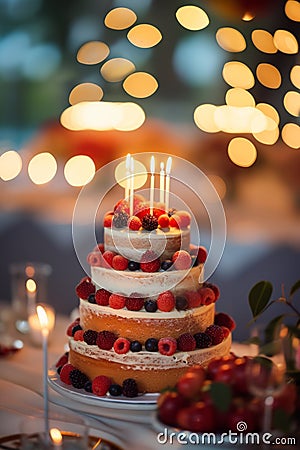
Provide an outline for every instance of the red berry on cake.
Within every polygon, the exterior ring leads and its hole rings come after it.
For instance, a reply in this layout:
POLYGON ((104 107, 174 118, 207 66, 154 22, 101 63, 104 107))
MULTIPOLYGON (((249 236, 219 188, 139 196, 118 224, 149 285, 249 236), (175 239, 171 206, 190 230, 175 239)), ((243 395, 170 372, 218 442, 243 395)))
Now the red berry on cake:
POLYGON ((198 291, 201 301, 200 299, 200 304, 202 305, 208 305, 215 302, 215 295, 213 290, 207 287, 203 287, 198 290, 198 291))
POLYGON ((142 222, 143 217, 150 213, 150 208, 144 204, 140 207, 140 208, 134 211, 134 213, 142 222))
POLYGON ((106 227, 110 228, 112 226, 112 222, 114 215, 112 214, 110 214, 105 216, 103 222, 103 226, 106 227))
POLYGON ((127 297, 125 303, 126 308, 131 311, 138 311, 142 309, 144 305, 144 300, 143 298, 127 297))
POLYGON ((182 228, 186 228, 190 225, 191 221, 191 215, 186 211, 177 211, 176 214, 176 216, 178 216, 180 220, 179 221, 179 226, 182 230, 182 228))
POLYGON ((170 217, 169 222, 170 227, 171 227, 179 229, 180 227, 180 218, 177 214, 176 212, 175 214, 174 214, 170 217))
POLYGON ((108 331, 105 330, 98 333, 98 335, 96 343, 100 349, 107 350, 111 350, 115 341, 117 340, 117 335, 116 337, 115 333, 108 331))
POLYGON ((88 279, 85 279, 79 283, 76 287, 75 290, 78 297, 82 299, 87 300, 90 295, 94 293, 95 293, 95 287, 91 281, 88 281, 88 279))
POLYGON ((109 298, 111 294, 110 292, 104 289, 100 289, 96 291, 95 296, 95 300, 98 305, 104 306, 108 306, 109 304, 109 298))
POLYGON ((165 209, 161 205, 163 204, 158 204, 158 206, 154 208, 153 209, 153 215, 158 219, 161 215, 165 214, 165 209))
POLYGON ((171 337, 167 337, 165 338, 161 338, 158 343, 158 348, 159 352, 163 355, 169 356, 173 355, 176 351, 177 347, 177 340, 171 337))
POLYGON ((216 313, 215 316, 214 322, 216 325, 223 326, 227 328, 231 331, 232 331, 235 329, 236 325, 234 319, 229 315, 225 313, 221 312, 220 313, 216 313))
POLYGON ((170 291, 166 291, 158 295, 157 301, 157 305, 159 310, 165 312, 169 312, 173 310, 175 306, 176 300, 175 302, 175 298, 172 292, 170 291))
POLYGON ((205 333, 211 337, 213 346, 214 345, 216 345, 220 343, 224 340, 224 333, 222 327, 214 324, 206 328, 205 333))
POLYGON ((94 252, 99 252, 104 253, 104 244, 102 243, 97 244, 94 248, 93 251, 94 252))
POLYGON ((130 216, 128 220, 128 225, 129 229, 134 230, 132 231, 137 231, 141 228, 142 224, 142 223, 139 217, 135 216, 130 216))
POLYGON ((169 218, 168 214, 163 214, 158 217, 158 225, 162 228, 168 228, 169 226, 169 218))
POLYGON ((115 255, 117 254, 115 252, 109 251, 108 250, 103 253, 103 257, 105 261, 104 262, 104 266, 107 267, 111 267, 112 265, 112 261, 115 255))
POLYGON ((228 337, 230 333, 230 331, 227 327, 223 326, 221 327, 223 331, 224 339, 228 337))
POLYGON ((75 332, 73 337, 75 341, 84 341, 84 336, 83 338, 84 330, 80 329, 82 330, 78 330, 75 332))
POLYGON ((104 264, 102 264, 103 260, 102 254, 99 252, 90 252, 87 257, 87 261, 90 266, 95 266, 100 267, 104 264))
POLYGON ((116 270, 120 270, 123 271, 127 269, 128 265, 128 259, 121 255, 115 255, 112 260, 112 268, 116 270))
POLYGON ((185 333, 181 335, 180 335, 178 339, 177 340, 177 346, 179 351, 192 351, 196 349, 196 341, 194 337, 189 333, 185 333))
POLYGON ((213 290, 213 291, 215 295, 215 300, 216 302, 219 298, 220 296, 220 291, 217 285, 216 285, 208 282, 204 282, 206 283, 203 283, 203 287, 207 287, 213 290))
POLYGON ((143 217, 142 222, 142 226, 145 230, 150 231, 157 229, 158 225, 158 220, 155 216, 150 214, 147 214, 143 217))
POLYGON ((148 250, 142 256, 140 264, 140 269, 144 272, 155 272, 159 270, 160 268, 160 261, 158 257, 154 251, 148 250))
POLYGON ((64 353, 58 360, 55 365, 56 368, 61 367, 66 364, 68 363, 68 353, 64 353))
POLYGON ((116 340, 113 345, 114 351, 118 354, 124 354, 128 352, 130 348, 130 342, 128 339, 124 338, 121 337, 116 340))
POLYGON ((185 293, 186 300, 187 298, 188 308, 190 309, 198 307, 202 304, 201 302, 201 298, 198 291, 189 291, 185 293))
POLYGON ((178 250, 180 251, 175 252, 172 257, 172 261, 176 270, 186 270, 190 268, 192 263, 192 259, 190 255, 187 251, 183 250, 178 250))
POLYGON ((109 298, 109 306, 114 309, 121 309, 125 307, 125 303, 126 301, 125 297, 118 294, 111 294, 109 298))
POLYGON ((207 251, 205 247, 204 246, 200 246, 198 247, 197 256, 197 260, 199 264, 205 263, 205 262, 207 258, 207 251))
POLYGON ((67 336, 72 337, 73 335, 73 333, 72 332, 74 327, 79 324, 79 320, 76 320, 72 322, 68 327, 66 332, 67 336))
POLYGON ((113 211, 114 213, 125 212, 127 214, 129 214, 129 204, 127 200, 123 199, 122 199, 118 201, 114 207, 113 211))
POLYGON ((108 391, 111 384, 111 380, 109 377, 102 375, 95 377, 93 381, 92 382, 92 391, 95 395, 100 396, 105 396, 108 391))
POLYGON ((70 375, 71 371, 75 369, 75 368, 72 364, 66 363, 62 368, 60 372, 60 380, 64 383, 70 385, 72 384, 70 379, 70 375))

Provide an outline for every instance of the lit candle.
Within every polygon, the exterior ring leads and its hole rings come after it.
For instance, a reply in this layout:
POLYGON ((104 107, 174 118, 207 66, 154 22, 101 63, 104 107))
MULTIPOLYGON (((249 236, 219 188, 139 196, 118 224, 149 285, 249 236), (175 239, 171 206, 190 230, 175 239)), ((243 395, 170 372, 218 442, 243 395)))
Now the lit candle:
POLYGON ((42 305, 37 305, 36 309, 39 320, 43 338, 43 377, 44 399, 44 410, 45 432, 45 436, 47 443, 49 440, 49 412, 48 391, 48 385, 47 381, 48 371, 48 339, 49 331, 48 326, 49 322, 48 321, 48 317, 46 311, 42 305))
POLYGON ((165 203, 165 209, 167 213, 169 209, 169 202, 170 184, 170 175, 172 162, 172 158, 170 157, 169 157, 166 164, 166 184, 165 203))
MULTIPOLYGON (((43 338, 39 318, 35 308, 34 312, 30 313, 28 317, 29 332, 29 336, 32 343, 38 346, 42 345, 43 341, 43 338)), ((50 305, 42 304, 42 305, 46 311, 48 319, 48 331, 49 329, 48 343, 51 336, 51 333, 54 328, 55 322, 55 314, 54 310, 50 305)))
POLYGON ((61 450, 62 448, 62 435, 59 429, 57 428, 51 428, 50 431, 50 435, 54 449, 61 450))
POLYGON ((150 162, 150 170, 151 174, 150 185, 150 214, 153 215, 154 194, 154 182, 155 164, 155 160, 154 156, 152 156, 150 162))
POLYGON ((130 216, 134 215, 133 214, 134 196, 134 161, 133 157, 131 157, 130 164, 130 216))
POLYGON ((127 199, 129 198, 130 186, 130 171, 131 161, 131 157, 130 153, 128 153, 126 159, 126 180, 125 195, 125 199, 127 199))
POLYGON ((165 178, 164 164, 162 161, 160 164, 160 203, 162 203, 163 204, 165 199, 164 196, 165 191, 164 193, 165 188, 164 184, 165 178))
POLYGON ((26 286, 27 304, 27 310, 28 314, 31 314, 34 310, 35 312, 36 294, 37 286, 35 281, 33 279, 29 278, 28 278, 26 282, 26 286))

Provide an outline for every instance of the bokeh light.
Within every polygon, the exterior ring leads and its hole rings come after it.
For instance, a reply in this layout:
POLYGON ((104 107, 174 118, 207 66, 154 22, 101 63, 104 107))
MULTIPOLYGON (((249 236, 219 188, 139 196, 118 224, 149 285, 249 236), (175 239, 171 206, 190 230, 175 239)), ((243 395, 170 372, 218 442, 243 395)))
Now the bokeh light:
POLYGON ((270 32, 261 29, 257 29, 253 31, 251 35, 252 41, 255 47, 259 50, 265 53, 270 54, 274 54, 279 50, 275 47, 274 43, 273 36, 270 32))
POLYGON ((271 105, 267 103, 260 103, 256 105, 256 108, 260 110, 262 112, 268 117, 274 121, 275 125, 279 125, 280 118, 279 115, 278 111, 271 105))
POLYGON ((299 1, 289 0, 288 0, 285 5, 285 13, 289 19, 294 20, 292 21, 300 22, 300 5, 299 1))
POLYGON ((161 41, 162 37, 160 30, 156 27, 150 24, 141 24, 131 28, 127 35, 128 40, 134 45, 141 48, 148 48, 152 47, 156 45, 161 41))
POLYGON ((274 36, 274 44, 277 48, 279 50, 284 53, 289 54, 294 54, 298 53, 298 44, 297 40, 294 35, 290 32, 286 30, 282 30, 280 29, 275 31, 274 36))
POLYGON ((76 187, 83 186, 90 182, 93 178, 95 174, 96 168, 95 170, 95 165, 93 161, 89 156, 85 155, 76 155, 68 160, 65 165, 64 170, 64 175, 67 182, 72 186, 76 187))
POLYGON ((296 65, 291 69, 290 74, 290 79, 292 83, 296 88, 300 89, 300 65, 296 65))
POLYGON ((144 123, 146 116, 144 111, 141 106, 135 103, 131 102, 127 102, 125 103, 119 104, 119 120, 115 122, 114 129, 121 131, 132 131, 140 127, 144 123))
POLYGON ((229 52, 241 52, 245 50, 247 45, 246 46, 246 41, 244 37, 241 32, 236 29, 229 27, 224 27, 219 29, 218 28, 216 35, 216 39, 220 47, 229 52))
POLYGON ((123 83, 123 87, 126 92, 130 95, 137 98, 145 98, 150 96, 156 91, 158 87, 158 83, 156 79, 151 74, 144 72, 135 72, 126 78, 123 83))
POLYGON ((101 87, 93 83, 83 83, 79 84, 73 88, 69 95, 69 102, 71 105, 85 101, 100 101, 103 97, 103 91, 101 87))
POLYGON ((298 117, 300 113, 300 93, 295 91, 290 91, 285 94, 283 101, 284 106, 287 111, 292 115, 296 117, 298 117))
POLYGON ((47 183, 53 179, 56 174, 57 170, 57 163, 55 157, 51 153, 47 152, 43 152, 36 155, 31 159, 28 165, 28 174, 32 182, 38 185, 47 183))
POLYGON ((286 123, 282 129, 282 139, 285 143, 287 145, 292 148, 296 149, 300 149, 300 126, 294 123, 286 123))
POLYGON ((123 58, 114 58, 109 60, 103 64, 100 70, 101 74, 106 81, 113 82, 118 82, 123 80, 127 76, 131 73, 135 71, 135 66, 132 62, 127 59, 123 58))
POLYGON ((203 29, 209 25, 209 18, 205 11, 201 8, 197 6, 191 5, 187 5, 179 8, 176 12, 176 18, 181 25, 188 30, 195 31, 203 29))
POLYGON ((252 72, 250 68, 245 64, 238 61, 231 61, 224 64, 222 75, 226 83, 233 87, 237 87, 245 89, 249 89, 253 87, 255 83, 254 77, 252 72))
POLYGON ((215 124, 214 115, 217 108, 215 105, 209 104, 202 104, 197 107, 194 112, 194 121, 197 127, 206 132, 210 133, 214 133, 220 131, 220 128, 215 124))
POLYGON ((253 107, 238 107, 223 105, 216 108, 214 115, 215 125, 222 131, 229 133, 249 133, 260 132, 265 130, 267 121, 265 116, 262 112, 257 109, 253 107))
POLYGON ((266 145, 272 145, 276 143, 279 137, 279 129, 275 122, 271 119, 267 117, 267 122, 266 129, 260 132, 252 132, 253 136, 257 141, 266 145))
POLYGON ((241 107, 245 106, 249 106, 254 107, 255 105, 255 100, 251 93, 244 89, 238 88, 231 88, 226 92, 225 99, 227 105, 241 107))
POLYGON ((235 164, 241 167, 249 167, 253 165, 256 160, 257 156, 257 152, 256 148, 252 142, 245 138, 241 137, 236 137, 231 140, 228 146, 228 155, 231 161, 235 164))
POLYGON ((13 150, 9 150, 1 154, 0 159, 0 177, 2 180, 7 181, 11 180, 17 177, 21 171, 22 169, 22 159, 18 152, 17 152, 13 150))
POLYGON ((227 189, 225 181, 219 175, 213 174, 208 174, 208 177, 211 182, 215 188, 218 194, 222 201, 225 197, 227 189))
MULTIPOLYGON (((148 176, 147 169, 143 163, 133 158, 133 182, 134 190, 141 188, 146 183, 148 176)), ((115 177, 116 181, 121 187, 126 188, 128 179, 128 172, 126 166, 126 159, 118 164, 115 170, 115 177)))
POLYGON ((113 9, 106 15, 104 19, 104 23, 108 28, 116 30, 122 30, 127 28, 131 26, 136 22, 137 18, 136 14, 131 9, 122 7, 118 7, 118 8, 113 9))
POLYGON ((266 87, 270 88, 271 89, 276 89, 280 87, 281 83, 281 75, 279 71, 275 66, 268 63, 259 63, 256 69, 256 75, 259 82, 266 87))
POLYGON ((91 65, 97 64, 101 62, 106 59, 110 52, 108 45, 103 42, 99 41, 89 41, 81 46, 77 53, 77 61, 82 64, 91 65))

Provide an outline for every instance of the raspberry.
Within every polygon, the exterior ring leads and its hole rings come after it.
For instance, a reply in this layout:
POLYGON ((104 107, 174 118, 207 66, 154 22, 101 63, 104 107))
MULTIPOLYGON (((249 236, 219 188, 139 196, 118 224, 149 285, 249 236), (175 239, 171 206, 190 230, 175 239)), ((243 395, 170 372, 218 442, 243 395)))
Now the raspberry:
POLYGON ((103 253, 103 257, 105 261, 104 263, 105 267, 110 267, 112 266, 112 262, 113 258, 116 254, 115 252, 110 251, 106 251, 103 253))
POLYGON ((63 354, 58 360, 55 365, 56 368, 60 367, 68 363, 68 352, 67 352, 63 354))
POLYGON ((120 337, 122 338, 118 338, 114 343, 113 347, 116 353, 119 354, 124 354, 128 352, 130 348, 130 342, 128 339, 124 338, 120 337))
POLYGON ((187 300, 188 304, 188 308, 190 309, 198 307, 201 305, 201 298, 198 291, 189 291, 185 293, 185 296, 187 300))
POLYGON ((111 384, 111 380, 109 377, 102 375, 95 377, 93 381, 92 382, 92 391, 95 395, 99 396, 103 396, 106 395, 107 391, 108 391, 111 384))
POLYGON ((137 231, 141 228, 142 224, 142 223, 139 217, 135 216, 130 216, 128 220, 128 225, 129 229, 134 230, 132 231, 137 231))
POLYGON ((72 328, 72 334, 73 338, 74 336, 77 331, 81 331, 82 329, 82 328, 79 323, 75 323, 77 324, 72 328))
POLYGON ((148 250, 142 256, 140 264, 140 269, 144 272, 148 272, 152 273, 158 271, 160 267, 160 261, 158 257, 154 251, 148 250))
POLYGON ((111 294, 109 298, 109 306, 114 309, 120 309, 124 308, 126 300, 125 297, 117 294, 111 294))
POLYGON ((148 214, 150 214, 150 208, 148 207, 142 206, 142 207, 135 211, 135 215, 142 221, 143 217, 147 215, 148 214))
POLYGON ((75 369, 75 368, 72 364, 66 363, 62 368, 60 372, 60 380, 64 383, 70 385, 72 384, 70 379, 70 375, 71 371, 75 369))
POLYGON ((135 380, 131 378, 127 378, 129 379, 125 379, 122 384, 123 395, 130 398, 135 397, 138 395, 138 389, 137 384, 135 380))
POLYGON ((97 252, 104 253, 104 244, 102 243, 97 244, 94 248, 93 251, 93 252, 97 252))
POLYGON ((177 347, 177 344, 176 339, 175 339, 171 337, 166 337, 168 338, 161 338, 158 343, 158 348, 159 352, 163 355, 169 356, 173 355, 176 351, 177 347))
POLYGON ((192 263, 192 259, 190 255, 187 251, 183 250, 179 250, 173 254, 172 259, 174 266, 176 270, 186 270, 190 268, 192 263))
POLYGON ((215 295, 212 289, 211 289, 207 287, 203 287, 198 290, 199 297, 200 295, 201 303, 199 304, 204 305, 208 305, 214 302, 215 300, 215 295))
POLYGON ((194 337, 196 341, 196 347, 200 349, 209 347, 212 345, 212 341, 211 337, 208 334, 201 332, 194 334, 194 337))
POLYGON ((198 247, 197 256, 197 260, 199 264, 204 263, 206 263, 205 262, 207 258, 207 251, 205 247, 204 246, 200 246, 198 247))
POLYGON ((158 220, 155 216, 150 214, 147 214, 143 217, 142 222, 142 226, 145 230, 150 231, 157 229, 158 225, 158 220))
POLYGON ((95 293, 95 287, 91 281, 88 281, 88 279, 84 279, 76 286, 75 290, 78 297, 82 299, 88 299, 89 295, 93 293, 95 293))
POLYGON ((145 299, 141 298, 128 297, 127 299, 126 297, 125 305, 128 310, 133 311, 138 311, 142 309, 144 305, 144 300, 145 299))
POLYGON ((104 289, 100 289, 96 291, 95 298, 97 304, 103 306, 108 306, 109 302, 109 298, 111 294, 110 292, 104 289))
POLYGON ((179 227, 182 228, 186 228, 190 225, 191 219, 191 215, 186 211, 177 211, 176 214, 179 218, 179 227))
POLYGON ((75 341, 82 341, 84 340, 83 336, 84 332, 81 328, 80 330, 78 330, 74 333, 74 337, 73 335, 75 341))
POLYGON ((206 328, 205 333, 211 337, 213 346, 214 345, 216 345, 222 342, 224 338, 224 333, 222 327, 218 325, 213 324, 206 328))
POLYGON ((68 337, 69 335, 69 337, 73 336, 72 331, 75 326, 79 324, 79 320, 76 320, 72 322, 68 327, 66 333, 68 337))
POLYGON ((98 333, 99 332, 89 329, 85 331, 84 330, 83 336, 84 342, 85 342, 89 345, 96 345, 97 341, 98 333))
POLYGON ((87 257, 87 261, 89 265, 94 266, 101 267, 102 265, 103 260, 102 255, 100 252, 90 252, 87 257))
POLYGON ((99 331, 97 338, 96 343, 100 349, 107 350, 111 350, 115 341, 116 341, 117 337, 113 332, 107 331, 101 331, 100 333, 99 331))
POLYGON ((230 331, 227 327, 223 326, 220 328, 222 328, 224 336, 224 339, 228 337, 230 333, 230 331))
POLYGON ((75 369, 70 372, 70 379, 72 386, 78 389, 83 389, 87 381, 89 381, 88 377, 82 372, 80 370, 76 369, 75 369))
POLYGON ((121 255, 115 255, 112 260, 112 268, 116 270, 120 270, 123 271, 127 269, 128 265, 128 260, 124 257, 121 255))
POLYGON ((180 227, 180 218, 177 214, 176 212, 175 214, 174 214, 170 217, 169 222, 170 227, 176 228, 179 229, 180 227))
POLYGON ((177 344, 178 350, 183 351, 191 351, 195 350, 196 346, 196 341, 194 337, 190 334, 189 333, 185 333, 181 335, 180 335, 178 339, 177 340, 177 344))
POLYGON ((162 204, 160 203, 158 207, 153 208, 153 214, 158 220, 160 216, 166 213, 166 212, 162 204))
POLYGON ((167 291, 160 294, 159 295, 157 299, 157 303, 158 309, 164 312, 168 312, 174 309, 175 305, 175 298, 171 291, 167 291))
POLYGON ((106 227, 111 227, 112 225, 112 221, 114 216, 113 214, 109 214, 104 217, 103 226, 106 227))
POLYGON ((216 302, 219 298, 220 296, 220 291, 217 285, 216 285, 208 282, 204 282, 206 283, 203 283, 203 287, 207 287, 213 290, 213 291, 215 295, 215 300, 216 302))
POLYGON ((112 223, 115 228, 123 228, 127 226, 127 224, 129 216, 126 212, 122 211, 118 212, 115 212, 113 218, 112 223))
POLYGON ((169 226, 169 216, 167 214, 163 214, 159 216, 158 221, 158 225, 162 228, 168 228, 169 226))
POLYGON ((220 312, 215 314, 214 323, 215 324, 221 326, 223 326, 227 328, 231 331, 233 331, 234 330, 236 326, 235 322, 232 317, 225 313, 220 312))

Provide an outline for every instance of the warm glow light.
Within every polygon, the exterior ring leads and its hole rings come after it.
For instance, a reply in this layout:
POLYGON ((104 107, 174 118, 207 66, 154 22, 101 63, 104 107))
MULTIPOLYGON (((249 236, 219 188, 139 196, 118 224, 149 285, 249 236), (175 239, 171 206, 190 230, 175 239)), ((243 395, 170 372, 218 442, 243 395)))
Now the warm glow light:
POLYGON ((13 179, 18 176, 18 175, 21 171, 22 167, 22 159, 20 155, 16 151, 12 150, 8 151, 7 151, 0 156, 0 178, 5 181, 8 181, 13 179))
POLYGON ((81 83, 73 88, 69 96, 69 102, 71 105, 85 101, 99 101, 102 99, 103 95, 103 91, 101 87, 93 83, 81 83))
POLYGON ((213 133, 220 131, 220 128, 215 124, 214 115, 217 108, 215 105, 209 104, 202 104, 197 107, 194 112, 194 121, 197 127, 206 132, 213 133))
POLYGON ((245 138, 238 137, 231 140, 228 146, 228 155, 232 162, 241 167, 249 167, 254 164, 257 157, 257 152, 256 148, 252 142, 245 138))
POLYGON ((253 31, 251 35, 252 41, 256 48, 261 51, 265 53, 272 54, 276 53, 279 50, 274 46, 273 36, 271 33, 265 30, 258 29, 253 31))
POLYGON ((55 428, 51 428, 49 432, 50 434, 51 439, 54 445, 54 446, 58 446, 62 444, 63 438, 62 440, 62 435, 59 429, 55 428))
POLYGON ((130 95, 137 98, 145 98, 150 96, 156 91, 158 87, 158 83, 156 79, 150 74, 145 72, 135 72, 127 77, 124 81, 123 86, 124 90, 130 95))
POLYGON ((209 22, 209 18, 204 10, 199 7, 191 5, 186 5, 188 6, 183 6, 179 8, 176 12, 176 17, 179 23, 185 28, 189 30, 194 31, 203 29, 208 26, 209 22))
POLYGON ((37 305, 36 309, 38 317, 40 323, 41 329, 47 329, 49 323, 47 314, 45 308, 41 305, 37 305))
POLYGON ((300 93, 299 93, 295 91, 290 91, 285 94, 283 101, 285 109, 292 115, 298 117, 300 114, 300 93))
POLYGON ((32 278, 35 274, 35 268, 33 266, 29 265, 30 266, 26 266, 25 271, 25 272, 27 276, 27 277, 32 278))
POLYGON ((284 53, 289 54, 294 54, 298 53, 298 44, 297 40, 294 35, 290 32, 286 30, 276 30, 274 34, 274 45, 275 45, 277 49, 284 53))
MULTIPOLYGON (((147 170, 144 164, 137 160, 134 160, 133 167, 133 180, 134 190, 141 188, 146 183, 148 175, 147 170)), ((121 187, 126 188, 127 184, 127 180, 128 170, 126 166, 126 161, 122 161, 122 162, 118 164, 115 170, 115 177, 116 181, 121 187)))
POLYGON ((132 62, 127 59, 123 58, 113 58, 103 64, 100 70, 101 74, 106 81, 113 82, 118 82, 123 80, 126 76, 135 71, 135 66, 132 62))
POLYGON ((279 137, 279 129, 275 122, 271 119, 267 117, 267 124, 266 129, 261 132, 257 133, 253 132, 253 135, 256 140, 266 145, 272 145, 276 143, 279 137))
POLYGON ((266 115, 264 116, 270 117, 268 118, 272 119, 275 124, 275 125, 279 125, 280 118, 278 113, 276 109, 271 105, 266 103, 260 103, 256 105, 257 110, 258 109, 266 115))
POLYGON ((162 35, 159 29, 152 25, 148 24, 141 24, 137 25, 130 30, 127 35, 128 40, 134 45, 141 48, 149 48, 154 46, 158 44, 162 39, 162 35))
POLYGON ((291 81, 296 88, 300 89, 300 65, 296 65, 291 69, 290 76, 291 81))
POLYGON ((218 194, 221 199, 224 199, 227 190, 225 181, 219 176, 214 174, 209 174, 208 177, 211 182, 215 188, 218 194))
POLYGON ((36 284, 34 280, 30 278, 26 281, 26 288, 28 292, 32 293, 36 292, 36 284))
POLYGON ((296 149, 300 149, 300 126, 294 123, 286 123, 282 129, 282 139, 285 143, 287 145, 292 148, 296 149))
POLYGON ((245 106, 249 106, 254 107, 255 105, 255 100, 253 96, 246 90, 239 88, 230 88, 226 93, 225 100, 227 105, 241 107, 245 106))
POLYGON ((64 175, 68 183, 72 186, 81 186, 85 185, 90 182, 93 178, 95 174, 95 165, 93 161, 89 156, 83 155, 78 155, 69 159, 65 165, 64 170, 64 175))
POLYGON ((272 89, 276 89, 280 87, 281 83, 281 75, 278 69, 274 66, 270 64, 266 63, 261 63, 257 66, 256 70, 256 74, 257 78, 261 84, 267 87, 272 89))
POLYGON ((108 46, 104 42, 98 41, 91 41, 86 43, 78 50, 77 57, 77 61, 83 64, 90 65, 97 64, 105 59, 109 55, 110 51, 108 46))
POLYGON ((245 89, 249 89, 253 87, 255 83, 254 77, 252 72, 248 66, 240 62, 236 61, 231 61, 224 64, 222 75, 224 79, 230 86, 235 87, 239 87, 245 89))
POLYGON ((253 107, 237 107, 231 106, 223 105, 216 108, 214 115, 215 124, 220 130, 229 133, 247 133, 260 132, 265 130, 267 122, 265 115, 260 111, 253 107))
POLYGON ((246 49, 246 42, 244 37, 241 32, 233 28, 229 27, 224 27, 217 30, 216 35, 216 39, 220 47, 227 51, 232 52, 241 52, 246 49))
POLYGON ((245 21, 251 21, 255 16, 255 15, 249 12, 247 12, 243 15, 242 20, 245 21))
POLYGON ((288 0, 285 5, 285 12, 288 18, 294 21, 299 22, 300 22, 300 2, 298 1, 288 0))
POLYGON ((40 184, 44 184, 48 182, 53 179, 57 171, 57 163, 55 158, 51 153, 46 152, 35 155, 30 161, 28 167, 28 174, 33 183, 40 185, 40 184))
POLYGON ((146 117, 144 111, 141 106, 135 103, 131 102, 126 102, 128 103, 119 104, 118 109, 120 114, 118 122, 117 119, 114 124, 114 129, 121 131, 132 131, 139 128, 144 122, 146 117))
POLYGON ((122 7, 118 7, 113 9, 105 16, 104 23, 108 28, 116 30, 122 30, 127 28, 134 24, 136 22, 137 18, 136 14, 130 9, 122 7))

